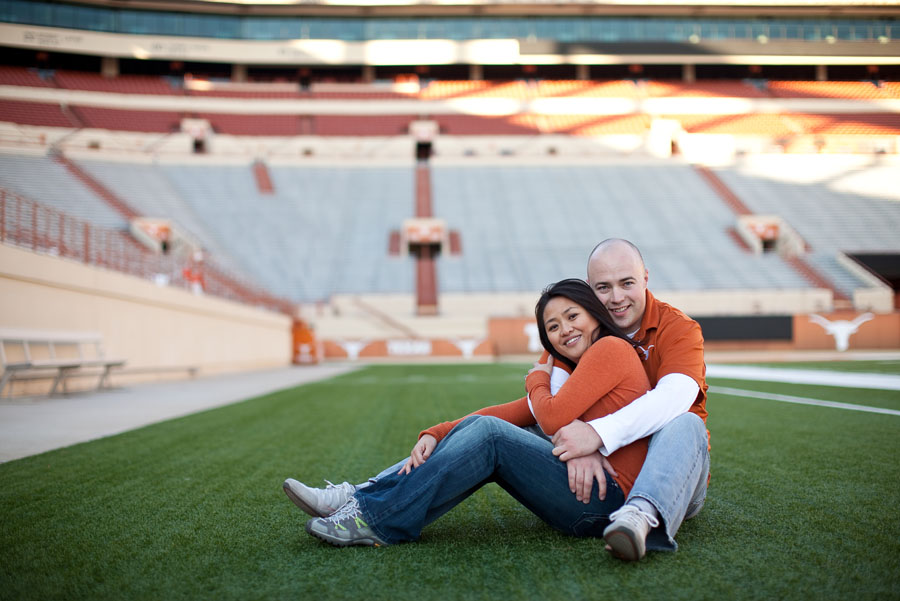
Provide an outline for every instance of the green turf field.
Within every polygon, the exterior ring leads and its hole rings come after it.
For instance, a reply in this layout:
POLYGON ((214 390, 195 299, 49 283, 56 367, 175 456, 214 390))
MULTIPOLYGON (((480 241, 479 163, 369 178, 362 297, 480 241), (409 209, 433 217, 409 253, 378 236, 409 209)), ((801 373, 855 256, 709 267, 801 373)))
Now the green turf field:
MULTIPOLYGON (((303 532, 304 516, 285 498, 280 485, 288 475, 309 482, 361 480, 407 453, 420 429, 487 404, 520 396, 526 367, 521 365, 381 366, 97 441, 0 465, 0 599, 413 599, 720 599, 900 599, 900 417, 713 393, 708 403, 712 441, 712 482, 705 510, 681 529, 679 553, 654 553, 638 564, 624 564, 606 554, 600 541, 569 538, 550 529, 492 484, 425 530, 421 542, 390 547, 336 549, 314 540, 303 532)), ((727 380, 712 385, 900 409, 900 392, 863 391, 727 380)))

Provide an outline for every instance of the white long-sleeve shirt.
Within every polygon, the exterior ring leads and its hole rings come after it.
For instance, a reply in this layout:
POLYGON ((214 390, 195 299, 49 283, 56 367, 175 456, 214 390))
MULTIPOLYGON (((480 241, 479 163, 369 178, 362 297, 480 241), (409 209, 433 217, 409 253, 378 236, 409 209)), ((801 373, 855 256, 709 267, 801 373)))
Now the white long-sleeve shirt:
MULTIPOLYGON (((599 451, 606 456, 635 441, 653 434, 677 417, 688 411, 696 399, 700 387, 694 379, 684 374, 672 373, 662 377, 656 387, 616 412, 588 422, 604 442, 599 451)), ((556 395, 569 376, 566 371, 555 366, 551 373, 551 393, 556 395)), ((529 408, 534 411, 529 397, 529 408)))

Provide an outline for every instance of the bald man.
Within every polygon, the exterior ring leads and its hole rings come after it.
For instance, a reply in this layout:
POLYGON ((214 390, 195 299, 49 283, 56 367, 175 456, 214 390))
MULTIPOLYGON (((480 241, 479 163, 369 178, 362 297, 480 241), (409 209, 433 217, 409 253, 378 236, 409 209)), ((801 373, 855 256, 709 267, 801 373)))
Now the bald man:
POLYGON ((705 499, 709 470, 708 433, 705 426, 706 383, 702 333, 697 323, 675 308, 656 299, 647 288, 649 273, 636 246, 623 239, 608 239, 595 246, 588 260, 588 282, 615 321, 634 342, 653 389, 624 408, 608 416, 586 423, 577 420, 559 431, 553 438, 554 453, 569 466, 570 483, 580 499, 589 496, 595 478, 600 488, 605 482, 601 468, 611 469, 604 457, 637 439, 652 436, 646 461, 624 506, 610 516, 611 524, 603 531, 608 549, 623 560, 637 560, 644 556, 647 549, 676 550, 674 536, 683 521, 699 513, 705 499))

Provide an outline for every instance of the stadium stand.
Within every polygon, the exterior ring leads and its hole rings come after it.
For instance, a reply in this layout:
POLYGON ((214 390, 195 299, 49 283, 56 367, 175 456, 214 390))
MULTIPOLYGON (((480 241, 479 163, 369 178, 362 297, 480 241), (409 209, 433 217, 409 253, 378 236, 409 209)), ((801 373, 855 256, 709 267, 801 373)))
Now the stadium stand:
POLYGON ((404 86, 399 89, 391 84, 386 85, 382 84, 353 84, 313 83, 307 91, 301 92, 300 97, 321 100, 335 100, 339 99, 362 100, 402 100, 419 97, 419 89, 418 84, 404 86))
POLYGON ((302 133, 301 126, 301 119, 295 115, 244 115, 213 113, 197 113, 196 118, 207 119, 216 132, 235 135, 281 136, 298 135, 302 133))
POLYGON ((769 136, 779 138, 788 137, 804 133, 802 125, 794 123, 784 115, 772 113, 773 114, 711 115, 666 115, 666 118, 678 121, 686 132, 693 133, 742 135, 747 136, 769 136))
POLYGON ((888 162, 880 165, 877 159, 852 161, 841 155, 811 157, 786 155, 775 157, 747 157, 732 167, 718 167, 716 172, 751 210, 759 214, 779 214, 794 227, 810 247, 809 262, 831 279, 845 295, 863 284, 837 261, 837 252, 896 252, 900 218, 896 198, 880 198, 854 190, 858 183, 842 191, 840 181, 859 177, 867 180, 864 185, 872 190, 890 190, 896 178, 896 165, 888 162))
POLYGON ((157 133, 167 133, 178 129, 181 115, 175 112, 151 111, 105 108, 90 106, 69 106, 80 122, 80 126, 117 131, 131 131, 157 133))
POLYGON ((92 191, 85 186, 62 165, 49 156, 26 156, 0 152, 0 186, 18 194, 31 198, 40 198, 42 202, 97 225, 114 229, 127 230, 128 223, 119 212, 112 208, 92 191))
POLYGON ((542 117, 546 125, 544 131, 548 132, 589 137, 626 134, 643 135, 650 129, 651 119, 648 115, 552 115, 542 117))
POLYGON ((535 95, 542 98, 559 97, 596 97, 619 98, 636 98, 640 95, 634 82, 629 80, 599 81, 569 80, 539 80, 535 88, 530 88, 535 95))
POLYGON ((206 249, 221 263, 232 270, 240 272, 240 267, 231 254, 227 246, 219 241, 190 207, 166 178, 163 170, 152 164, 79 158, 76 162, 89 174, 119 196, 126 199, 142 216, 170 219, 182 233, 206 249))
POLYGON ((27 68, 4 65, 0 65, 0 85, 11 85, 33 87, 54 87, 53 83, 43 74, 39 70, 27 68))
POLYGON ((154 166, 207 231, 202 238, 215 240, 217 247, 225 247, 247 273, 256 274, 258 280, 274 293, 299 301, 318 301, 340 292, 409 292, 412 288, 412 266, 408 258, 386 259, 389 232, 413 212, 412 169, 359 167, 337 168, 311 168, 270 165, 269 169, 275 190, 274 194, 260 194, 249 165, 166 165, 154 166))
POLYGON ((133 94, 168 95, 181 92, 173 89, 168 80, 160 77, 133 75, 119 75, 115 77, 106 77, 98 73, 90 73, 78 71, 58 70, 53 73, 52 77, 57 86, 64 89, 133 94))
POLYGON ((540 129, 533 116, 529 115, 503 116, 496 117, 488 116, 462 115, 437 115, 433 118, 438 123, 442 134, 457 136, 475 136, 492 135, 496 136, 509 135, 532 135, 539 133, 540 129))
POLYGON ((900 134, 900 114, 894 113, 852 113, 830 114, 801 114, 790 114, 790 120, 799 125, 804 133, 819 135, 895 136, 900 134))
POLYGON ((458 98, 490 98, 494 97, 524 99, 529 96, 528 88, 525 82, 521 81, 505 82, 475 81, 432 81, 420 92, 420 98, 427 100, 458 98))
MULTIPOLYGON (((442 292, 508 292, 537 290, 562 274, 577 276, 583 271, 583 249, 612 234, 641 240, 656 288, 671 290, 732 289, 804 289, 812 284, 776 254, 753 255, 732 237, 736 214, 687 163, 638 159, 591 164, 534 165, 515 161, 483 165, 436 161, 431 170, 433 214, 457 232, 464 252, 438 258, 438 277, 442 292)), ((263 193, 256 184, 252 163, 134 163, 81 158, 77 164, 145 215, 170 218, 229 268, 250 275, 275 294, 301 302, 322 301, 336 294, 382 294, 411 292, 414 272, 410 258, 388 254, 389 234, 415 211, 412 168, 268 165, 274 193, 263 193)), ((809 262, 847 296, 863 283, 837 262, 837 251, 889 251, 896 247, 897 203, 856 193, 837 193, 823 185, 791 183, 793 173, 809 173, 811 165, 832 165, 818 157, 800 162, 778 158, 747 160, 733 168, 717 167, 716 174, 753 213, 781 215, 810 245, 809 262)), ((126 222, 50 158, 1 155, 4 187, 71 209, 72 196, 84 197, 77 215, 99 224, 124 230, 126 222)), ((867 170, 881 187, 889 187, 890 168, 867 170)))
POLYGON ((829 98, 852 99, 891 99, 891 95, 886 88, 873 81, 769 81, 766 88, 772 96, 778 98, 829 98))
POLYGON ((680 81, 658 80, 645 80, 641 82, 640 89, 649 97, 657 98, 664 97, 703 97, 726 98, 765 98, 770 96, 756 86, 744 81, 714 81, 687 83, 680 81))
MULTIPOLYGON (((831 209, 833 188, 817 184, 803 188, 811 199, 788 187, 775 166, 757 171, 742 156, 759 152, 896 152, 900 126, 890 32, 861 8, 844 6, 833 14, 800 7, 798 21, 777 34, 781 19, 749 19, 725 3, 713 3, 713 12, 694 36, 680 29, 694 8, 674 5, 672 15, 632 14, 620 19, 587 11, 581 40, 546 25, 582 6, 547 6, 534 18, 518 5, 494 23, 511 32, 524 23, 540 28, 504 41, 498 64, 460 59, 476 46, 496 47, 490 14, 483 18, 478 7, 459 9, 479 23, 455 22, 426 4, 406 7, 405 27, 418 21, 418 40, 382 32, 384 8, 374 7, 346 39, 331 40, 336 28, 297 39, 266 34, 279 56, 270 68, 250 59, 202 56, 222 40, 208 38, 208 48, 184 46, 185 61, 141 56, 64 56, 65 47, 16 48, 10 65, 0 68, 2 137, 76 153, 78 166, 142 213, 167 218, 236 271, 253 274, 267 289, 296 301, 317 302, 342 294, 407 294, 415 288, 413 259, 405 255, 397 230, 415 208, 411 121, 432 120, 438 125, 430 175, 434 216, 446 220, 456 250, 437 259, 441 292, 501 293, 536 290, 562 274, 581 275, 584 249, 608 234, 633 238, 645 249, 655 288, 674 290, 809 289, 831 280, 846 298, 862 282, 837 260, 839 250, 891 250, 881 225, 896 224, 895 213, 862 194, 839 196, 855 217, 831 209), (825 276, 816 281, 797 261, 771 253, 755 254, 735 230, 738 214, 725 200, 730 193, 749 213, 780 215, 810 247, 809 266, 825 276), (397 39, 422 50, 435 40, 459 53, 455 64, 408 65, 409 55, 368 53, 397 39), (303 64, 307 43, 325 40, 341 51, 333 64, 303 64), (718 189, 690 161, 725 163, 737 156, 738 165, 717 167, 718 189), (864 245, 842 231, 869 219, 877 233, 864 245), (140 159, 103 157, 119 148, 140 152, 140 159), (184 118, 208 121, 208 140, 202 125, 182 132, 184 118), (837 39, 822 39, 815 28, 834 24, 837 39), (371 158, 395 160, 402 154, 404 166, 377 166, 371 158), (822 64, 810 64, 805 50, 819 51, 822 64), (761 201, 777 196, 778 206, 761 201)), ((0 186, 64 209, 77 202, 79 217, 124 232, 126 223, 91 209, 91 202, 110 209, 79 181, 54 179, 62 167, 47 157, 23 156, 24 163, 1 162, 0 186)), ((136 16, 139 29, 106 33, 120 42, 154 41, 173 32, 153 30, 157 6, 147 3, 136 16)), ((231 6, 209 7, 209 14, 172 14, 184 33, 199 22, 244 23, 231 6)), ((52 2, 20 23, 52 25, 39 20, 64 12, 52 2)), ((251 15, 254 26, 220 34, 240 48, 243 33, 263 24, 251 15)), ((830 162, 784 163, 816 173, 830 162)), ((343 9, 326 5, 316 9, 338 22, 343 9)), ((262 19, 270 26, 280 19, 274 13, 262 19)), ((114 18, 116 8, 94 7, 114 18)), ((84 20, 85 36, 98 35, 84 20)))
POLYGON ((409 123, 414 120, 417 116, 411 115, 382 115, 375 119, 365 115, 315 115, 312 119, 313 134, 323 136, 395 136, 408 134, 409 123))
POLYGON ((2 99, 0 103, 0 115, 3 120, 17 124, 54 127, 73 127, 78 125, 61 108, 58 104, 53 104, 34 102, 10 100, 2 99))
POLYGON ((250 91, 214 90, 186 90, 185 94, 189 96, 231 98, 239 98, 251 100, 268 99, 294 99, 302 97, 298 92, 250 91))
POLYGON ((638 162, 580 166, 516 166, 464 167, 435 165, 433 170, 435 214, 446 219, 449 227, 458 229, 467 251, 459 258, 441 257, 439 268, 442 290, 463 292, 536 290, 566 274, 576 278, 584 273, 583 251, 605 237, 616 236, 640 240, 657 288, 671 290, 715 288, 804 288, 810 286, 776 256, 750 256, 729 239, 728 228, 733 225, 734 215, 687 165, 638 162))

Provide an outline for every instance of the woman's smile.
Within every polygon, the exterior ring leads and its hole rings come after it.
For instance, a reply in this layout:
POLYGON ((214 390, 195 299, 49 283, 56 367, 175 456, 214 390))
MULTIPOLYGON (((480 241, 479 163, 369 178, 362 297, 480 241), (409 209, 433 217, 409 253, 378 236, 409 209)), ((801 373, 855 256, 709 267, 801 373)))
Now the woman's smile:
POLYGON ((545 327, 549 341, 560 354, 576 363, 593 342, 599 328, 599 322, 579 304, 565 297, 560 296, 551 299, 545 307, 543 317, 545 327))

